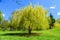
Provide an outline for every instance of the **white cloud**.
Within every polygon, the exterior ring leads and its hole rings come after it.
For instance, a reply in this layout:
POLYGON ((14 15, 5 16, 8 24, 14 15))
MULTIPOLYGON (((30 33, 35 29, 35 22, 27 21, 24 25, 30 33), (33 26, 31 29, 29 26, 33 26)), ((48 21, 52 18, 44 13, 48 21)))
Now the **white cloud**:
POLYGON ((56 5, 52 6, 50 6, 50 9, 55 9, 56 7, 56 5))
POLYGON ((60 15, 60 12, 58 12, 57 15, 60 15))
POLYGON ((3 14, 3 18, 5 15, 6 14, 3 14))

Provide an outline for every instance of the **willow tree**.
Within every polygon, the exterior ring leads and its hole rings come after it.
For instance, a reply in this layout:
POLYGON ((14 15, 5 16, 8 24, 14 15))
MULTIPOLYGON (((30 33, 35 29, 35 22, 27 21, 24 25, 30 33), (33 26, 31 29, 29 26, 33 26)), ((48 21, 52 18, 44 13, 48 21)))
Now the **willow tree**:
POLYGON ((19 26, 21 28, 25 27, 26 29, 28 29, 28 33, 31 34, 31 31, 32 29, 40 28, 40 29, 45 29, 48 28, 48 21, 47 21, 46 14, 49 12, 42 7, 42 6, 35 6, 33 7, 31 4, 30 5, 22 9, 22 10, 18 10, 15 13, 13 13, 11 18, 12 19, 12 25, 15 25, 16 27, 19 26), (16 25, 18 25, 16 26, 16 25), (14 14, 14 15, 13 14, 14 14))

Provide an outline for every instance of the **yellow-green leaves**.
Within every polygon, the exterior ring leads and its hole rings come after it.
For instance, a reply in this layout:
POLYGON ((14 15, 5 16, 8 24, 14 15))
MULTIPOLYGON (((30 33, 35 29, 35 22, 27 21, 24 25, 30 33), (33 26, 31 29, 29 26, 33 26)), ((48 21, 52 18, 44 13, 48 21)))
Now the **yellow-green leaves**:
POLYGON ((48 22, 46 16, 47 12, 48 14, 47 10, 46 10, 41 6, 35 6, 33 7, 31 3, 30 5, 24 8, 22 9, 24 10, 19 10, 15 12, 14 13, 12 16, 12 25, 16 25, 14 26, 19 25, 19 27, 23 28, 22 27, 28 28, 30 25, 30 28, 34 29, 39 28, 40 29, 44 29, 48 28, 48 22))

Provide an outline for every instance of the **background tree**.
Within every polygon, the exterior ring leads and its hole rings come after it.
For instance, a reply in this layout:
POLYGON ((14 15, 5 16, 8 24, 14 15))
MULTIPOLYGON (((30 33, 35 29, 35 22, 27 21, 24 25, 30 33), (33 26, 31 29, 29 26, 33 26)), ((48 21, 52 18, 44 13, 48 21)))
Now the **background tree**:
POLYGON ((52 29, 54 25, 55 21, 55 19, 54 19, 52 14, 50 12, 49 24, 49 29, 52 29))
POLYGON ((8 30, 9 26, 9 22, 7 20, 3 20, 1 24, 1 27, 3 31, 8 30))
POLYGON ((60 18, 58 18, 57 21, 57 23, 60 23, 60 18))
POLYGON ((3 15, 1 11, 0 12, 0 24, 1 24, 3 17, 3 15))
POLYGON ((60 18, 57 18, 55 22, 54 28, 55 26, 55 28, 60 27, 60 18))
POLYGON ((1 29, 1 24, 3 19, 3 15, 0 9, 0 31, 1 29))

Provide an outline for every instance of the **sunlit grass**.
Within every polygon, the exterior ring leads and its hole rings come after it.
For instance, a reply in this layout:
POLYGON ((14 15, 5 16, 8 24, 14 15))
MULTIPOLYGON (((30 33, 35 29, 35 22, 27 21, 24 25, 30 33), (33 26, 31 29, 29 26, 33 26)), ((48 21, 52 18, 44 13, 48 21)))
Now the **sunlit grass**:
POLYGON ((5 35, 3 34, 10 33, 26 33, 27 32, 28 34, 28 31, 22 32, 24 31, 7 31, 3 32, 5 31, 0 31, 0 40, 60 40, 60 30, 59 32, 60 28, 56 28, 54 29, 47 30, 41 31, 32 31, 32 33, 38 33, 40 35, 36 36, 32 35, 33 36, 24 36, 14 35, 16 36, 12 35, 5 35))

